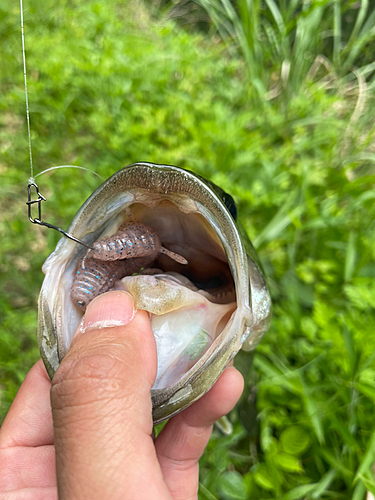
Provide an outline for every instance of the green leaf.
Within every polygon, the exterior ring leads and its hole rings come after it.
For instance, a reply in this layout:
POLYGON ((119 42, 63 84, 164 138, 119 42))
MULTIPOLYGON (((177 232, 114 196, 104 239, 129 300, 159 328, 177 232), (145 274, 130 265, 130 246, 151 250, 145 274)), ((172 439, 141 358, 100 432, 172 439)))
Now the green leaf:
POLYGON ((280 438, 281 445, 284 451, 289 454, 294 455, 300 455, 306 450, 310 443, 310 439, 308 434, 303 427, 299 426, 292 426, 287 428, 281 433, 280 438))
MULTIPOLYGON (((205 499, 210 500, 218 500, 216 496, 211 493, 200 481, 199 483, 199 493, 200 495, 203 494, 205 499)), ((201 498, 201 496, 198 497, 201 498)))
POLYGON ((374 430, 370 439, 369 439, 365 454, 361 461, 360 465, 356 473, 356 479, 360 476, 362 476, 369 471, 375 461, 375 430, 374 430))
POLYGON ((233 431, 233 426, 227 416, 224 416, 220 418, 215 422, 215 426, 224 434, 227 435, 231 435, 233 431))
POLYGON ((341 459, 337 458, 332 452, 324 448, 319 448, 319 452, 324 459, 333 467, 340 471, 342 475, 346 478, 352 478, 353 474, 353 473, 349 468, 345 466, 341 459))
POLYGON ((219 477, 219 489, 223 498, 230 500, 246 500, 247 498, 246 486, 242 477, 237 471, 228 471, 219 477))
POLYGON ((351 332, 345 323, 343 326, 343 337, 347 351, 350 364, 350 369, 351 377, 355 378, 354 377, 356 369, 357 361, 355 346, 351 332))
POLYGON ((313 499, 319 499, 321 498, 323 493, 327 490, 336 476, 338 472, 334 469, 333 469, 326 474, 325 474, 319 482, 314 489, 312 496, 313 499))
POLYGON ((261 465, 254 473, 254 479, 257 484, 262 488, 268 491, 274 490, 276 489, 275 480, 270 474, 267 469, 264 465, 261 465))
POLYGON ((366 489, 365 484, 364 486, 363 482, 360 481, 356 484, 352 498, 352 500, 363 500, 364 496, 365 498, 366 489))
POLYGON ((323 444, 325 440, 324 435, 321 419, 321 412, 316 402, 313 398, 306 386, 304 386, 304 397, 303 397, 309 419, 313 428, 318 439, 319 443, 323 444))
POLYGON ((311 492, 315 489, 316 483, 311 483, 313 484, 308 484, 299 486, 291 490, 286 494, 283 496, 281 500, 298 500, 304 498, 311 492))
POLYGON ((274 458, 275 461, 279 466, 282 470, 289 472, 294 472, 299 473, 303 472, 303 469, 300 462, 295 456, 287 454, 288 453, 278 453, 274 458))
POLYGON ((363 383, 359 382, 355 384, 355 385, 358 391, 365 395, 367 397, 374 402, 375 402, 375 387, 367 383, 363 383))
POLYGON ((363 484, 368 491, 374 495, 375 495, 375 481, 374 477, 371 472, 367 473, 366 475, 367 476, 359 474, 358 477, 359 480, 362 481, 363 484))
POLYGON ((356 247, 355 242, 356 238, 356 234, 353 230, 349 233, 349 237, 347 245, 345 260, 345 281, 347 282, 351 281, 354 272, 356 260, 356 247))

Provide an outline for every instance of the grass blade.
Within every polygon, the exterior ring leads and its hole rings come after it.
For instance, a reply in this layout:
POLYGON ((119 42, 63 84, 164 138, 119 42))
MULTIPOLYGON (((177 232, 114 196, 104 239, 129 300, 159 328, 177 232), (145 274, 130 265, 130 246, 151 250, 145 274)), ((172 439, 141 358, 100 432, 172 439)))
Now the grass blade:
POLYGON ((336 476, 337 475, 337 471, 335 469, 331 469, 327 474, 326 473, 314 489, 312 495, 311 495, 314 500, 317 499, 321 498, 323 493, 327 490, 336 476))
POLYGON ((345 282, 351 281, 355 269, 356 261, 356 247, 355 243, 356 239, 356 235, 354 231, 350 231, 346 250, 345 261, 345 282))
POLYGON ((370 439, 364 456, 356 473, 355 480, 357 480, 362 476, 366 474, 371 468, 373 464, 375 461, 375 430, 374 430, 370 439))
POLYGON ((341 52, 341 4, 340 0, 336 0, 334 3, 334 16, 333 37, 334 35, 333 44, 333 62, 336 68, 340 68, 341 52))
POLYGON ((288 492, 288 493, 283 496, 281 500, 299 500, 303 498, 304 498, 315 489, 316 485, 314 482, 313 484, 309 484, 298 486, 288 492))

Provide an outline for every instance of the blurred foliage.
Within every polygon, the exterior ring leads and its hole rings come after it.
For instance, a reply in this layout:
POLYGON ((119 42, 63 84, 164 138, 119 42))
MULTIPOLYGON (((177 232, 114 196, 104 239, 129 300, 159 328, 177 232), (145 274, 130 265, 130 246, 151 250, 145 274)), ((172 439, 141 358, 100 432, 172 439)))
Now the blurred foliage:
POLYGON ((308 1, 304 2, 278 0, 196 0, 206 10, 223 39, 238 48, 246 63, 248 71, 248 78, 256 92, 259 102, 264 104, 264 97, 271 99, 281 96, 283 105, 288 107, 292 95, 296 93, 306 81, 318 79, 327 88, 337 88, 342 77, 349 81, 357 79, 360 85, 365 86, 368 81, 372 89, 375 85, 374 43, 375 39, 375 2, 364 1, 360 2, 333 0, 308 1))
MULTIPOLYGON (((216 37, 184 31, 170 20, 152 21, 145 5, 134 2, 83 0, 30 0, 24 5, 30 109, 35 172, 63 163, 88 167, 105 178, 126 164, 141 160, 187 167, 215 182, 235 197, 241 218, 263 261, 274 303, 273 326, 256 351, 252 366, 250 354, 240 352, 235 361, 247 381, 243 398, 229 417, 235 430, 227 437, 215 431, 201 462, 200 500, 271 499, 364 499, 366 489, 375 492, 371 466, 375 457, 375 426, 373 416, 375 397, 375 222, 373 88, 369 71, 361 80, 349 65, 339 76, 331 68, 319 79, 301 78, 295 87, 286 80, 286 94, 269 96, 270 87, 260 92, 249 75, 249 61, 216 37)), ((29 224, 26 213, 26 186, 29 173, 18 6, 7 0, 0 5, 0 37, 3 51, 0 63, 0 237, 0 378, 1 414, 3 418, 25 374, 38 357, 36 343, 37 297, 42 281, 41 265, 58 241, 58 233, 29 224)), ((72 169, 61 169, 37 178, 40 189, 48 201, 43 204, 44 219, 66 229, 79 206, 100 182, 91 174, 72 169)), ((256 50, 264 52, 258 62, 270 76, 280 71, 279 59, 268 58, 269 45, 261 43, 256 50)), ((313 2, 303 4, 310 14, 329 4, 344 13, 346 2, 313 2)), ((292 57, 295 45, 287 41, 292 57)))

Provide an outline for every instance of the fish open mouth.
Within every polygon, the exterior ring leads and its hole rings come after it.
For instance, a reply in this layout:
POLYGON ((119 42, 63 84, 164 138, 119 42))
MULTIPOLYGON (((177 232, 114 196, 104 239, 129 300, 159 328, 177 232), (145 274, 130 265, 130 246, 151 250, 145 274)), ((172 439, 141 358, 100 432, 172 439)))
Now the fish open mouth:
MULTIPOLYGON (((104 238, 112 238, 130 218, 150 228, 151 233, 155 232, 160 240, 156 246, 159 250, 147 264, 116 279, 113 287, 121 287, 133 294, 137 309, 148 309, 158 349, 158 372, 155 384, 151 393, 154 423, 161 421, 184 409, 208 391, 240 348, 253 349, 269 326, 271 308, 270 297, 253 248, 241 226, 236 220, 236 208, 232 198, 210 182, 190 172, 177 167, 144 163, 137 163, 123 168, 108 179, 85 201, 67 231, 90 247, 104 238), (178 255, 185 264, 174 261, 171 252, 178 255)), ((84 313, 72 298, 71 293, 79 263, 85 257, 86 247, 62 238, 43 266, 46 275, 40 294, 38 308, 38 340, 40 351, 48 373, 52 378, 68 349, 84 313)))
MULTIPOLYGON (((100 241, 105 242, 103 260, 94 259, 95 264, 90 277, 90 265, 84 267, 86 282, 82 277, 82 265, 78 267, 77 275, 81 281, 81 293, 90 292, 100 271, 113 261, 104 260, 114 255, 107 255, 115 247, 116 233, 125 224, 129 227, 149 228, 157 237, 163 248, 184 258, 187 262, 183 264, 173 259, 166 253, 159 253, 143 266, 144 258, 138 257, 136 249, 131 252, 133 268, 126 267, 127 259, 119 259, 115 262, 120 271, 109 288, 125 289, 133 296, 136 308, 149 311, 152 329, 156 340, 158 359, 158 372, 153 389, 162 389, 176 383, 180 377, 190 370, 220 335, 236 307, 236 296, 234 282, 223 247, 215 231, 208 221, 198 212, 183 211, 172 201, 164 197, 160 199, 149 196, 147 204, 136 201, 128 205, 124 211, 118 213, 107 222, 99 240, 93 243, 100 248, 100 241), (137 260, 141 262, 137 269, 137 260)), ((73 305, 76 292, 72 288, 71 297, 73 305)), ((140 230, 138 240, 143 237, 140 230)), ((144 253, 144 244, 140 250, 144 253)), ((117 253, 124 254, 117 249, 117 253)))

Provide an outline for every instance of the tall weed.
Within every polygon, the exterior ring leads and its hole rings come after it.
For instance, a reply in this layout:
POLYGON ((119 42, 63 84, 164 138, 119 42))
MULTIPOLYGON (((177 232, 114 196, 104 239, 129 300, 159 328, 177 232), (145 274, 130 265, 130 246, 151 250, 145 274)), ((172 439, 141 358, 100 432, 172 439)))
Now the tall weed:
POLYGON ((337 0, 309 1, 304 2, 279 0, 197 0, 207 11, 212 21, 225 42, 231 47, 237 47, 246 62, 248 78, 261 101, 282 96, 284 105, 311 80, 321 79, 321 85, 340 86, 341 78, 346 76, 355 69, 355 78, 364 77, 370 85, 374 85, 374 76, 375 6, 369 4, 368 0, 356 3, 337 0))

